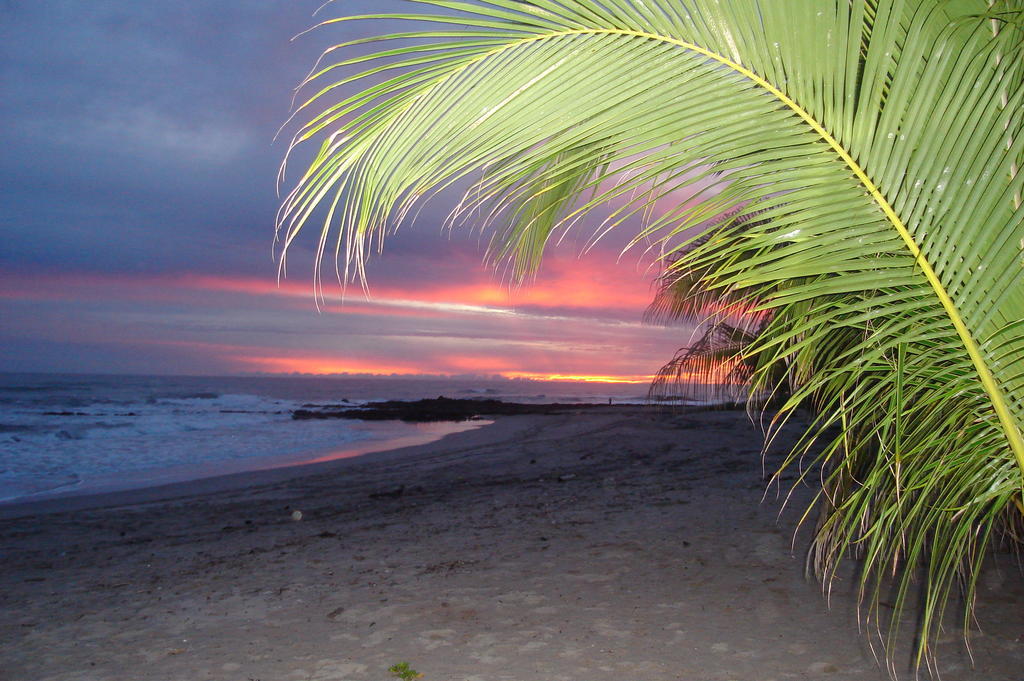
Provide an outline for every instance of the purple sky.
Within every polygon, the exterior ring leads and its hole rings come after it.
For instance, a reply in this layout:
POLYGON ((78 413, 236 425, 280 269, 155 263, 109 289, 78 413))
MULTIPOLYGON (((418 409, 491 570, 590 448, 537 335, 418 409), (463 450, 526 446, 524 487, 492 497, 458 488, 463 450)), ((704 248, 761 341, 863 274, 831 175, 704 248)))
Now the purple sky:
MULTIPOLYGON (((511 292, 483 265, 480 238, 466 231, 443 235, 437 225, 452 205, 443 196, 427 206, 414 226, 402 228, 370 266, 371 303, 354 287, 342 307, 338 291, 328 288, 328 307, 318 313, 311 291, 310 238, 289 255, 289 279, 277 289, 272 249, 276 169, 286 148, 272 137, 287 116, 292 90, 324 47, 372 29, 366 22, 344 23, 289 41, 311 25, 320 0, 247 0, 243 2, 52 1, 0 0, 0 176, 5 194, 0 211, 3 238, 0 261, 0 371, 121 372, 146 373, 336 372, 479 374, 643 377, 652 374, 688 337, 688 330, 640 326, 653 275, 636 252, 616 261, 622 241, 611 241, 578 258, 585 231, 550 255, 535 285, 511 292)), ((326 15, 397 9, 403 3, 337 1, 326 15)))

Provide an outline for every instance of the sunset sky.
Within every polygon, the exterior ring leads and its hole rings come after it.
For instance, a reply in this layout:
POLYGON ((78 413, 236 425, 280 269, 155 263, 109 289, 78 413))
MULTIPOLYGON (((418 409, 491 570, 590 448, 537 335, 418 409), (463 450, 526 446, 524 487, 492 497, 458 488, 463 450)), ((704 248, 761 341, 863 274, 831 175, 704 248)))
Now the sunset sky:
MULTIPOLYGON (((318 312, 312 287, 312 234, 290 254, 289 276, 278 288, 272 250, 276 170, 286 146, 272 137, 289 112, 291 91, 325 47, 371 29, 370 23, 343 24, 290 41, 311 24, 320 0, 247 0, 243 2, 54 1, 0 0, 0 89, 3 93, 0 168, 4 192, 0 265, 0 371, 168 373, 328 372, 607 377, 643 381, 689 339, 689 328, 657 328, 639 324, 656 272, 637 250, 619 258, 624 236, 579 255, 589 235, 585 227, 550 254, 534 284, 514 290, 482 262, 486 239, 468 229, 447 234, 439 226, 456 196, 440 197, 427 205, 414 225, 403 225, 369 267, 370 299, 351 286, 342 304, 340 289, 326 282, 326 304, 318 312)), ((393 10, 401 3, 337 1, 326 10, 334 14, 393 10)))

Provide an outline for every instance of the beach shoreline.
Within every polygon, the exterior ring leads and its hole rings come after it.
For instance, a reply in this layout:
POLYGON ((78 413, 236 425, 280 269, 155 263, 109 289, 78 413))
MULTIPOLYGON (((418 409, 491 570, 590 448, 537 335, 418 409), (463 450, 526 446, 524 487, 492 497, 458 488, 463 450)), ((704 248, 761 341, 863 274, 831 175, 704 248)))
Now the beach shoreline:
MULTIPOLYGON (((194 487, 175 497, 108 498, 90 506, 0 519, 0 678, 21 681, 237 680, 286 681, 381 681, 395 662, 407 661, 429 681, 583 681, 835 679, 877 681, 887 678, 857 628, 851 573, 841 575, 827 608, 820 586, 803 576, 804 531, 794 536, 796 518, 813 490, 801 487, 782 514, 773 488, 766 501, 758 432, 740 410, 679 413, 626 407, 551 415, 499 417, 494 424, 420 446, 275 473, 215 491, 194 487)), ((1017 681, 1024 664, 1021 578, 1000 558, 981 580, 973 670, 954 629, 940 642, 940 671, 958 681, 1017 681)), ((910 679, 908 651, 900 649, 897 669, 910 679)), ((789 432, 779 439, 780 448, 793 441, 789 432)))
POLYGON ((585 402, 633 402, 643 397, 613 385, 573 385, 479 379, 416 380, 397 378, 358 379, 339 377, 187 377, 163 376, 22 375, 4 373, 0 377, 0 505, 152 486, 257 469, 296 465, 325 456, 346 456, 406 446, 462 428, 457 422, 487 416, 480 411, 496 410, 494 414, 543 412, 585 402))
POLYGON ((91 487, 61 489, 0 501, 0 519, 4 519, 56 512, 167 501, 182 496, 208 495, 264 485, 331 470, 346 460, 382 454, 389 456, 404 456, 407 451, 439 441, 449 436, 494 425, 488 418, 462 422, 418 424, 426 427, 422 432, 395 436, 389 438, 350 442, 340 446, 305 454, 298 458, 239 459, 213 462, 205 466, 186 466, 173 470, 142 471, 137 475, 108 476, 110 483, 93 483, 91 487))

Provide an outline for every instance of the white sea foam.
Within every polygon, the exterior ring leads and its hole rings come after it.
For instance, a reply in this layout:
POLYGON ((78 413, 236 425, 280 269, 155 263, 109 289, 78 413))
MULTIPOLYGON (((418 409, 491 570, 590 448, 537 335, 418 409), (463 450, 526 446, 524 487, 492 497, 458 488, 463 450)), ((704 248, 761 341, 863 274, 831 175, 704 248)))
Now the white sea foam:
POLYGON ((343 422, 292 422, 291 413, 301 403, 255 395, 233 394, 180 397, 157 397, 142 395, 137 399, 113 399, 101 393, 91 401, 80 396, 50 395, 47 399, 5 405, 0 417, 0 500, 88 484, 92 481, 121 474, 158 473, 163 470, 277 456, 293 458, 371 437, 372 432, 344 427, 343 422))

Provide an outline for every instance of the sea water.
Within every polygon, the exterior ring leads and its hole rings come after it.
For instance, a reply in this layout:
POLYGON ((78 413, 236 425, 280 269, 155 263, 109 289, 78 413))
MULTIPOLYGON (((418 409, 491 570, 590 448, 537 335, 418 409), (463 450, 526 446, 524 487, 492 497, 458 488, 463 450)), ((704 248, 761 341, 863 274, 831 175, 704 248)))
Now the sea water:
POLYGON ((234 472, 300 464, 433 440, 475 424, 409 424, 395 421, 369 422, 354 420, 292 420, 292 412, 298 408, 357 407, 373 401, 433 397, 471 398, 482 397, 529 403, 642 403, 647 386, 466 378, 232 377, 110 376, 0 373, 0 503, 155 485, 234 472))

